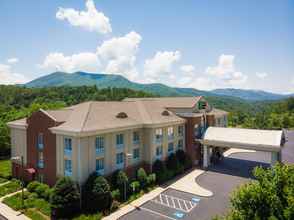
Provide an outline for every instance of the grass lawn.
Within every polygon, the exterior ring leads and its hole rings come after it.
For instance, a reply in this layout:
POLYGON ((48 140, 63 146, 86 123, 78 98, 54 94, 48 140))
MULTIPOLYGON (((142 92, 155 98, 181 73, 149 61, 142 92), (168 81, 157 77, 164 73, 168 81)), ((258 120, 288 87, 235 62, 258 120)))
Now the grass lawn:
POLYGON ((0 177, 0 184, 8 181, 8 180, 0 177))
POLYGON ((20 181, 16 180, 11 180, 10 182, 4 185, 0 186, 0 197, 2 197, 6 195, 17 191, 21 189, 21 185, 20 181))
POLYGON ((0 160, 0 177, 7 179, 10 177, 11 177, 11 161, 9 160, 0 160))
POLYGON ((98 220, 102 219, 102 214, 100 213, 96 214, 91 214, 93 215, 89 214, 89 215, 82 214, 79 216, 72 219, 74 220, 98 220))
POLYGON ((3 203, 7 205, 13 209, 17 211, 20 210, 24 210, 25 214, 29 217, 34 220, 43 220, 50 219, 49 215, 50 217, 51 210, 49 202, 41 198, 38 198, 36 194, 34 193, 25 192, 25 197, 24 203, 25 209, 23 209, 22 204, 22 200, 21 193, 19 193, 10 197, 4 198, 3 203))

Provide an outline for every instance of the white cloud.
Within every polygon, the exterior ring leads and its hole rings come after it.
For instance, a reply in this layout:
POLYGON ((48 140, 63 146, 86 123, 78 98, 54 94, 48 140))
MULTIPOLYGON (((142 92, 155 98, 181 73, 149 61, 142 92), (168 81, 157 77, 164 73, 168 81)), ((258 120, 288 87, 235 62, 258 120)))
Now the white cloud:
POLYGON ((19 59, 17 58, 9 58, 8 60, 7 58, 7 63, 12 64, 19 62, 19 59))
POLYGON ((233 55, 227 55, 223 54, 219 57, 218 61, 218 65, 213 67, 207 67, 206 69, 206 73, 216 78, 214 79, 219 81, 218 84, 226 86, 233 86, 242 84, 246 82, 248 78, 248 76, 239 71, 236 71, 235 68, 234 62, 235 56, 233 55))
POLYGON ((42 69, 43 68, 49 69, 53 71, 58 71, 73 72, 82 70, 84 71, 97 72, 98 68, 100 67, 100 63, 96 53, 84 52, 84 53, 80 53, 71 55, 70 56, 66 56, 62 53, 50 53, 45 59, 42 65, 40 65, 42 69))
POLYGON ((263 79, 267 77, 269 75, 267 73, 263 72, 257 72, 256 75, 257 77, 263 79))
POLYGON ((28 81, 30 81, 23 75, 18 73, 14 73, 11 69, 11 66, 9 65, 4 64, 0 64, 0 84, 19 84, 24 83, 28 81))
POLYGON ((106 34, 112 32, 111 24, 110 23, 109 18, 104 15, 104 13, 97 11, 93 0, 87 0, 86 3, 86 11, 79 11, 72 8, 64 8, 60 7, 57 12, 56 14, 56 18, 60 20, 66 20, 73 26, 81 27, 89 31, 94 31, 98 32, 102 34, 106 34))
POLYGON ((136 32, 133 31, 122 37, 115 37, 110 39, 103 42, 102 45, 97 48, 97 54, 104 66, 103 70, 107 73, 119 73, 123 74, 133 80, 137 77, 137 71, 135 65, 136 58, 136 54, 139 48, 139 45, 142 39, 142 37, 136 32))
POLYGON ((166 80, 175 80, 175 76, 171 73, 173 65, 180 60, 182 54, 178 51, 159 51, 151 58, 146 60, 144 64, 144 75, 146 78, 148 82, 163 82, 166 80))

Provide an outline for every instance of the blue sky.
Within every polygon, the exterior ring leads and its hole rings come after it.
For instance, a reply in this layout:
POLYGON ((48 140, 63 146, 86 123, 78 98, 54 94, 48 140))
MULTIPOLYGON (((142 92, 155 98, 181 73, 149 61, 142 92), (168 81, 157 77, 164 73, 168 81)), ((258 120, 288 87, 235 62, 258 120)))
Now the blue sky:
POLYGON ((197 1, 193 0, 177 1, 160 1, 152 0, 144 1, 126 0, 122 1, 106 0, 29 1, 4 0, 0 2, 0 25, 1 29, 0 40, 0 84, 7 84, 24 82, 58 70, 69 72, 81 70, 92 72, 119 73, 134 81, 143 83, 160 82, 171 86, 190 87, 209 90, 210 89, 231 87, 249 89, 260 89, 282 93, 294 92, 294 1, 277 1, 273 0, 245 1, 228 0, 224 1, 197 1))

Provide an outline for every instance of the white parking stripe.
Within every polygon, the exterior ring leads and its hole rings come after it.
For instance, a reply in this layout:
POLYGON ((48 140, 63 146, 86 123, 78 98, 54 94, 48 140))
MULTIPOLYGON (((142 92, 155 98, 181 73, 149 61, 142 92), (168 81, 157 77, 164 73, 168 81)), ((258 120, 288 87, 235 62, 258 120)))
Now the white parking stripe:
POLYGON ((139 208, 146 211, 160 216, 163 217, 173 220, 177 220, 176 219, 166 215, 160 213, 146 208, 142 207, 139 208))

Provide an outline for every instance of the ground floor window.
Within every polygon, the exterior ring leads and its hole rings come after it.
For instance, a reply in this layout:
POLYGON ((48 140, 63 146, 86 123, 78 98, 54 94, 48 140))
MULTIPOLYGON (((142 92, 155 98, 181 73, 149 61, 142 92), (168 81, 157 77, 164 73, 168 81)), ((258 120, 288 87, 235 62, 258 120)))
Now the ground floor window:
POLYGON ((117 153, 116 156, 116 164, 122 164, 124 162, 123 153, 117 153))
POLYGON ((162 156, 163 150, 163 149, 162 145, 158 146, 156 148, 156 156, 158 157, 162 156))
POLYGON ((179 140, 178 141, 178 148, 179 150, 183 150, 183 140, 181 139, 179 140))
POLYGON ((96 159, 96 170, 97 172, 103 170, 104 168, 104 159, 102 158, 100 159, 96 159))
POLYGON ((140 149, 138 148, 134 149, 133 150, 133 159, 137 160, 138 159, 140 158, 140 149))
POLYGON ((65 167, 64 172, 65 170, 65 176, 72 176, 72 161, 67 159, 65 161, 65 167))
POLYGON ((168 144, 168 153, 172 153, 174 150, 174 143, 172 142, 168 144))

